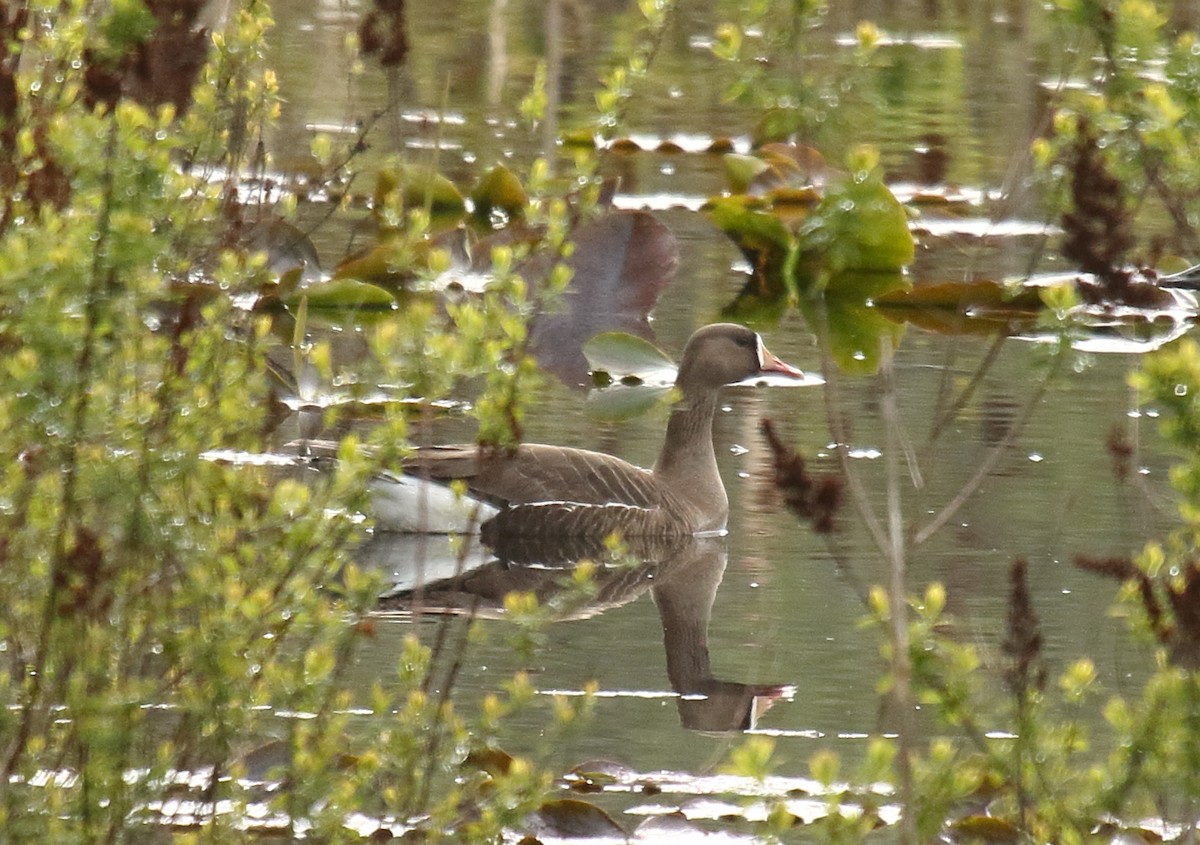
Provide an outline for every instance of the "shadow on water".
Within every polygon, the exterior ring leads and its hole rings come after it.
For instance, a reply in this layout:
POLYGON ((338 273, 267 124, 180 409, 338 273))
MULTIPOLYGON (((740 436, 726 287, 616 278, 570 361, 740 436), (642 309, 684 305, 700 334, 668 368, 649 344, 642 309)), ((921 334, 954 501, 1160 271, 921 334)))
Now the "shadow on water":
POLYGON ((634 601, 649 591, 661 620, 667 674, 683 727, 693 730, 719 732, 751 730, 775 701, 794 695, 794 686, 780 683, 752 684, 715 677, 707 642, 713 607, 729 561, 725 538, 705 537, 663 538, 633 538, 614 563, 598 565, 584 587, 571 574, 582 561, 601 561, 614 557, 602 541, 568 538, 558 541, 522 538, 500 542, 493 550, 478 544, 474 538, 380 533, 359 549, 358 562, 383 574, 394 585, 381 599, 382 610, 443 614, 470 614, 485 618, 505 615, 505 597, 514 592, 534 594, 541 606, 556 608, 556 622, 590 618, 634 601))

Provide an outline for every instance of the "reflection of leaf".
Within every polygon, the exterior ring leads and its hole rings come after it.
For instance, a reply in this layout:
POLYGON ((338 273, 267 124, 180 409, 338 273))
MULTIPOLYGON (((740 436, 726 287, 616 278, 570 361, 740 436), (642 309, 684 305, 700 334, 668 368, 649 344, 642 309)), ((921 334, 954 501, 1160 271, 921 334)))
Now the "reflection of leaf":
POLYGON ((338 309, 368 309, 391 310, 397 302, 391 293, 377 286, 351 279, 331 279, 310 285, 294 293, 286 302, 291 307, 298 306, 301 299, 307 299, 307 308, 338 309))
MULTIPOLYGON (((904 330, 903 326, 888 320, 874 308, 863 302, 839 298, 826 300, 827 328, 832 356, 835 362, 844 372, 854 374, 869 374, 877 371, 881 358, 881 342, 885 336, 891 339, 893 348, 898 344, 904 330)), ((810 323, 817 318, 813 304, 801 299, 801 309, 810 323)))
POLYGON ((669 399, 671 392, 670 387, 659 384, 629 384, 616 383, 611 386, 590 391, 585 402, 585 410, 593 418, 604 421, 613 422, 628 420, 646 413, 669 399))
MULTIPOLYGON (((886 336, 894 347, 898 345, 904 330, 902 326, 888 319, 870 304, 872 299, 903 288, 911 283, 900 272, 843 272, 831 275, 825 285, 823 297, 827 321, 826 325, 832 357, 839 368, 848 373, 867 374, 875 372, 880 364, 881 344, 886 336)), ((802 297, 799 305, 810 325, 817 326, 820 312, 816 301, 802 297)))
POLYGON ((639 380, 670 384, 673 380, 676 368, 671 358, 645 339, 623 332, 605 332, 595 336, 583 346, 583 352, 593 372, 606 372, 616 380, 626 376, 636 376, 639 380))
POLYGON ((756 329, 765 329, 776 325, 786 312, 788 305, 788 299, 784 290, 772 291, 762 283, 762 279, 756 275, 749 278, 734 300, 722 308, 720 312, 721 319, 740 323, 756 329))
POLYGON ((506 224, 510 221, 522 217, 529 202, 528 196, 517 177, 505 166, 497 164, 481 177, 471 194, 474 218, 486 227, 491 228, 498 223, 506 224))

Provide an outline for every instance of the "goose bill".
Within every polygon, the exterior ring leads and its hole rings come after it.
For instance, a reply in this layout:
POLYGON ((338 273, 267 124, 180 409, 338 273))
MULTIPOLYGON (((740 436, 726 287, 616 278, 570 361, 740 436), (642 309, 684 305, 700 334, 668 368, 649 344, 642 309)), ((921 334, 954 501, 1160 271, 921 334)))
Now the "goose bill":
POLYGON ((798 378, 805 378, 804 373, 799 369, 781 360, 771 353, 762 343, 760 338, 759 347, 760 371, 778 373, 798 378))

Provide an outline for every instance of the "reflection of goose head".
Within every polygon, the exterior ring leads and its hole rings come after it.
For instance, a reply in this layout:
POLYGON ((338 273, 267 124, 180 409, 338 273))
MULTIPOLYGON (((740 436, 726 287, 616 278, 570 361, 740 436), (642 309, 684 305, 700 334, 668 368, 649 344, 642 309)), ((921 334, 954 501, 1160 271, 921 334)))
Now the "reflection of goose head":
POLYGON ((719 680, 713 676, 707 641, 708 628, 713 604, 726 567, 727 553, 720 544, 710 540, 693 544, 689 559, 655 581, 652 591, 662 622, 668 676, 673 689, 679 694, 678 707, 683 727, 704 731, 734 731, 752 729, 758 718, 778 699, 792 695, 792 686, 775 684, 759 685, 719 680))
POLYGON ((526 443, 511 451, 485 451, 475 446, 440 446, 420 448, 404 463, 405 475, 382 480, 374 485, 376 523, 384 529, 419 531, 460 530, 472 524, 471 513, 481 521, 488 518, 491 538, 520 535, 603 537, 618 529, 626 538, 638 535, 680 536, 724 529, 728 512, 727 496, 718 472, 711 429, 721 387, 766 372, 800 378, 802 373, 769 353, 756 332, 733 323, 707 325, 695 332, 685 348, 675 384, 683 398, 672 411, 660 455, 652 471, 643 470, 611 455, 574 448, 526 443), (456 519, 442 520, 436 512, 432 483, 465 482, 472 501, 465 506, 451 495, 444 498, 460 510, 456 519))
POLYGON ((728 558, 722 541, 715 538, 668 538, 632 537, 627 543, 629 563, 610 567, 598 566, 590 598, 581 603, 571 596, 570 569, 580 559, 603 560, 608 555, 601 541, 510 538, 495 548, 500 560, 478 551, 465 556, 453 551, 447 539, 415 535, 379 534, 359 554, 360 564, 385 568, 397 585, 382 601, 384 608, 408 609, 419 604, 425 611, 500 616, 506 594, 515 591, 535 593, 542 605, 563 607, 560 619, 586 619, 627 603, 649 590, 657 606, 663 630, 667 672, 673 690, 679 695, 678 708, 684 728, 709 731, 747 730, 779 698, 789 695, 790 687, 783 685, 754 685, 720 680, 713 676, 707 643, 707 631, 715 598, 728 558), (431 550, 444 545, 446 554, 440 563, 431 550))

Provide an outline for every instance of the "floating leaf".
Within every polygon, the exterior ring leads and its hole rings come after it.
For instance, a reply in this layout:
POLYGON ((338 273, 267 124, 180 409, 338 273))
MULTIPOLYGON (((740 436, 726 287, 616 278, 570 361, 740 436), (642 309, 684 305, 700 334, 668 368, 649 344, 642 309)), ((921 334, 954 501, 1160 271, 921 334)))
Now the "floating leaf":
POLYGON ((570 788, 578 792, 597 792, 619 784, 626 779, 632 780, 636 776, 636 772, 630 768, 614 762, 605 760, 594 760, 579 764, 571 769, 569 773, 569 780, 570 788))
MULTIPOLYGON (((267 259, 267 268, 270 273, 282 277, 293 277, 298 281, 308 282, 320 279, 320 265, 317 251, 308 235, 292 224, 282 219, 273 219, 268 222, 257 224, 251 230, 247 238, 247 246, 250 250, 265 252, 267 259)), ((286 295, 286 291, 281 290, 281 295, 286 295)))
POLYGON ((728 184, 732 192, 740 194, 749 192, 750 186, 757 177, 770 169, 769 165, 758 157, 747 155, 732 153, 723 157, 728 184))
POLYGON ((633 375, 640 381, 669 385, 674 381, 676 366, 670 357, 646 340, 626 332, 605 332, 595 336, 583 346, 583 352, 593 372, 599 371, 607 373, 615 379, 633 375))
POLYGON ((566 839, 583 838, 613 838, 623 841, 627 838, 624 830, 603 810, 592 803, 576 799, 567 798, 548 801, 532 816, 531 825, 536 835, 544 837, 554 837, 566 839))
POLYGON ((767 143, 781 141, 799 131, 803 128, 804 118, 799 109, 789 108, 774 108, 765 112, 754 129, 752 137, 755 146, 760 146, 767 143))
POLYGON ((756 253, 773 251, 784 257, 793 244, 793 237, 779 217, 758 207, 756 202, 747 197, 718 197, 707 202, 703 210, 713 224, 733 240, 745 252, 749 250, 756 253))
POLYGON ((307 307, 311 309, 357 309, 390 310, 395 306, 396 300, 390 292, 378 286, 352 279, 331 279, 304 288, 294 293, 287 301, 288 307, 297 307, 302 299, 307 300, 307 307))
POLYGON ((877 169, 858 177, 827 194, 800 232, 801 249, 821 254, 826 268, 833 273, 849 270, 897 271, 911 263, 915 254, 915 247, 904 208, 883 182, 881 173, 877 169))
POLYGON ((386 206, 389 195, 398 190, 405 208, 428 208, 430 215, 430 225, 434 228, 453 228, 466 214, 466 203, 456 186, 444 176, 433 171, 413 168, 383 169, 378 173, 373 206, 376 210, 377 220, 382 229, 395 229, 394 225, 384 221, 378 211, 386 206))
MULTIPOLYGON (((648 337, 652 334, 645 319, 675 274, 679 258, 678 244, 672 232, 647 211, 613 211, 578 228, 571 236, 573 251, 567 263, 573 275, 555 313, 538 315, 533 328, 533 348, 541 366, 559 376, 567 385, 586 385, 588 364, 581 349, 583 343, 601 332, 619 330, 648 337)), ((525 262, 520 271, 529 280, 551 272, 545 258, 525 262)))
POLYGON ((1023 838, 1020 831, 1010 822, 1004 819, 982 815, 971 815, 956 822, 950 826, 956 841, 981 842, 993 845, 1005 845, 1018 842, 1023 838))
POLYGON ((912 281, 900 271, 841 271, 829 276, 824 287, 826 297, 853 300, 866 304, 876 302, 880 299, 912 288, 912 281))
POLYGON ((415 276, 419 263, 415 251, 402 245, 392 236, 360 252, 345 259, 334 269, 332 278, 339 280, 354 280, 371 283, 393 289, 402 287, 415 276))
POLYGON ((481 177, 471 195, 474 218, 485 227, 494 228, 498 222, 506 222, 523 217, 529 202, 528 196, 516 175, 502 164, 497 164, 481 177))
POLYGON ((508 774, 514 762, 514 758, 507 752, 493 746, 487 746, 472 750, 467 756, 465 764, 479 769, 493 776, 502 776, 508 774))

